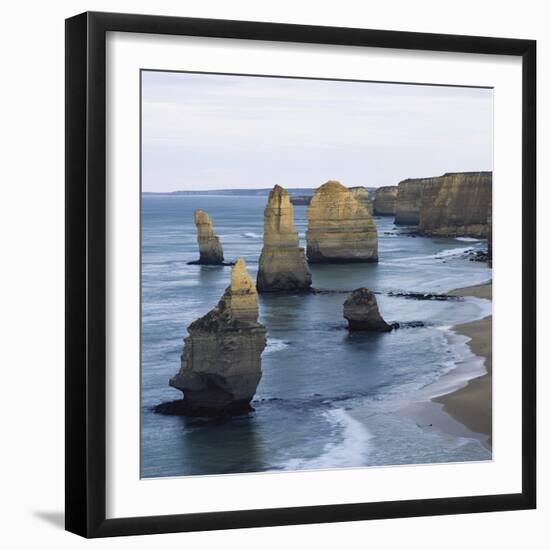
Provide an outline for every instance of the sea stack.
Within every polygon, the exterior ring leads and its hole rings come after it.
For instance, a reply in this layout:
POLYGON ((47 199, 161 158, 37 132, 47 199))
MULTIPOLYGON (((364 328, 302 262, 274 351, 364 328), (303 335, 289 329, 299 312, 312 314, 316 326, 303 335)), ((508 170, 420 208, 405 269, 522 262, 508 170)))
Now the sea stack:
POLYGON ((354 195, 350 190, 337 181, 328 181, 317 189, 310 203, 307 214, 308 219, 307 242, 307 256, 310 263, 335 263, 368 262, 378 261, 378 242, 376 225, 368 210, 354 195))
POLYGON ((395 225, 418 225, 420 217, 420 209, 423 184, 426 179, 408 179, 403 181, 398 184, 398 188, 395 206, 395 225))
POLYGON ((197 230, 197 239, 199 247, 200 257, 198 261, 193 263, 205 265, 223 265, 224 261, 224 257, 222 247, 219 238, 214 234, 212 222, 207 212, 197 209, 194 213, 194 220, 197 230))
POLYGON ((373 215, 373 202, 369 196, 369 192, 367 188, 363 186, 359 186, 355 187, 350 187, 349 189, 353 194, 357 200, 363 204, 367 209, 370 215, 373 215))
POLYGON ((299 247, 299 238, 294 222, 294 210, 288 192, 277 184, 270 193, 264 213, 264 233, 263 246, 259 262, 259 269, 257 277, 257 288, 259 292, 306 290, 310 288, 312 281, 311 273, 306 260, 304 249, 299 247))
POLYGON ((460 236, 487 237, 489 232, 489 225, 492 189, 492 172, 463 172, 461 173, 447 173, 442 176, 423 180, 421 204, 417 230, 419 234, 442 236, 460 236))
POLYGON ((377 189, 375 194, 374 203, 374 215, 381 216, 386 216, 395 215, 398 189, 398 186, 385 186, 377 189))
POLYGON ((182 413, 192 415, 206 415, 241 414, 251 410, 250 404, 261 377, 261 355, 266 345, 266 328, 258 322, 258 300, 255 285, 247 270, 243 259, 239 258, 232 269, 230 284, 216 307, 188 326, 188 335, 184 340, 180 372, 170 380, 170 385, 183 392, 182 413))
POLYGON ((385 322, 379 312, 376 298, 373 292, 366 288, 360 288, 353 291, 344 304, 344 316, 348 322, 348 329, 354 331, 366 331, 387 332, 392 330, 392 326, 385 322))

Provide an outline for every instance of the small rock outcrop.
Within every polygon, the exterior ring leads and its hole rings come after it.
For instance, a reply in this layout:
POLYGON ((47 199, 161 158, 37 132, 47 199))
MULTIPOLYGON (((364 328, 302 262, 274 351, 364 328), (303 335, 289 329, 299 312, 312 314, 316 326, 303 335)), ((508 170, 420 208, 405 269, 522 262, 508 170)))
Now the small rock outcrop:
POLYGON ((357 200, 363 204, 367 209, 370 215, 373 215, 373 209, 374 207, 373 202, 369 195, 369 191, 366 187, 362 186, 355 187, 350 187, 349 189, 353 194, 357 200))
POLYGON ((377 189, 375 194, 374 203, 374 215, 381 216, 386 216, 395 215, 398 189, 398 186, 385 186, 377 189))
POLYGON ((214 234, 212 222, 207 212, 197 209, 194 214, 194 220, 197 230, 197 239, 199 247, 200 256, 199 260, 192 263, 207 265, 223 265, 224 261, 224 257, 222 247, 219 238, 214 234))
POLYGON ((367 262, 378 261, 378 239, 376 226, 373 217, 369 214, 368 210, 354 195, 351 191, 337 181, 329 181, 318 188, 311 201, 307 214, 308 219, 307 242, 307 256, 310 263, 334 263, 367 262))
POLYGON ((264 213, 264 232, 263 247, 260 258, 256 285, 259 292, 266 292, 300 290, 305 290, 310 288, 312 281, 311 273, 306 260, 304 249, 300 248, 298 234, 294 222, 294 211, 288 192, 277 184, 270 193, 264 213))
POLYGON ((184 395, 181 410, 182 414, 200 415, 240 414, 250 410, 250 404, 261 377, 261 355, 266 345, 266 328, 258 322, 258 301, 256 289, 252 279, 248 273, 243 259, 239 258, 232 269, 230 285, 215 308, 189 325, 181 358, 181 368, 177 375, 170 379, 170 385, 182 391, 184 395))
POLYGON ((487 237, 489 232, 488 218, 490 213, 492 189, 492 172, 463 172, 461 173, 447 173, 440 177, 430 178, 423 181, 419 221, 417 229, 418 233, 426 235, 487 237))
POLYGON ((344 304, 344 316, 348 322, 348 330, 386 332, 391 331, 393 326, 385 322, 379 312, 376 297, 373 292, 366 288, 360 288, 353 291, 344 304))
POLYGON ((397 196, 395 206, 395 225, 416 225, 419 223, 422 188, 426 178, 419 179, 408 179, 403 181, 398 184, 397 196))

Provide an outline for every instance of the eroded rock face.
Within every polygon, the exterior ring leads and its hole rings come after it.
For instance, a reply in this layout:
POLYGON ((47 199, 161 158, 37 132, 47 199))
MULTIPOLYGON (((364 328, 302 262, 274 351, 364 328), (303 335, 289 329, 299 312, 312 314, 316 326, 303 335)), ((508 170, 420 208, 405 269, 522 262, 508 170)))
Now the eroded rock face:
POLYGON ((373 292, 366 288, 360 288, 353 291, 344 304, 344 316, 348 322, 348 326, 349 330, 386 332, 392 330, 392 326, 385 322, 379 312, 376 297, 373 292))
POLYGON ((369 195, 369 192, 367 188, 362 186, 352 187, 348 188, 352 192, 356 199, 360 201, 367 209, 370 215, 373 215, 373 206, 374 208, 373 202, 369 195))
POLYGON ((395 215, 398 189, 398 186, 384 186, 386 187, 381 187, 376 190, 374 201, 374 215, 383 216, 395 215))
POLYGON ((420 214, 421 196, 423 184, 428 178, 423 178, 419 179, 408 179, 403 181, 398 184, 397 196, 395 206, 395 224, 400 225, 415 225, 419 224, 420 214))
POLYGON ((299 290, 309 289, 312 279, 303 248, 299 248, 299 238, 294 222, 294 211, 288 192, 277 184, 270 193, 267 205, 264 211, 264 236, 263 247, 259 262, 259 269, 257 277, 257 288, 259 292, 265 292, 299 290))
POLYGON ((447 173, 440 177, 423 180, 420 214, 417 230, 420 234, 443 236, 464 236, 487 237, 489 232, 488 218, 490 215, 492 187, 492 172, 464 172, 462 173, 447 173))
POLYGON ((266 345, 266 328, 258 322, 258 301, 256 289, 252 279, 248 273, 243 259, 239 258, 232 269, 230 285, 215 308, 189 325, 181 358, 181 368, 177 375, 170 379, 170 385, 181 390, 184 395, 182 410, 183 414, 198 415, 238 414, 250 410, 250 404, 261 377, 261 355, 266 345))
POLYGON ((378 261, 378 243, 376 226, 373 217, 369 214, 368 210, 354 195, 351 191, 337 181, 329 181, 317 189, 308 209, 307 251, 307 256, 310 263, 338 263, 378 261))
POLYGON ((197 230, 197 239, 199 247, 200 257, 197 263, 207 265, 221 265, 224 261, 224 257, 222 247, 219 238, 214 234, 212 222, 207 212, 197 209, 194 214, 194 220, 197 230))

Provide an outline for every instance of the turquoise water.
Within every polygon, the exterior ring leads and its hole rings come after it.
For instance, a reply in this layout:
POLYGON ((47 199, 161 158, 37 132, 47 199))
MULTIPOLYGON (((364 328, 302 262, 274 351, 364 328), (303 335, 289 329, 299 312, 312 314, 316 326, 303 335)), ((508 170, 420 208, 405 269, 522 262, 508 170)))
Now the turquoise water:
MULTIPOLYGON (((424 328, 403 328, 386 334, 349 334, 341 312, 346 293, 269 295, 260 297, 260 320, 267 327, 268 345, 262 357, 263 374, 250 415, 225 421, 167 416, 152 412, 156 404, 181 398, 182 393, 168 386, 168 381, 178 370, 187 325, 213 308, 229 283, 230 267, 186 265, 198 258, 193 213, 197 207, 209 212, 228 261, 243 256, 254 278, 262 245, 264 197, 142 195, 142 355, 141 476, 153 477, 320 468, 333 468, 491 459, 491 453, 474 438, 458 437, 426 429, 400 413, 404 404, 414 401, 420 389, 451 371, 462 358, 450 344, 446 327, 485 316, 490 310, 489 302, 477 299, 431 301, 389 296, 389 292, 441 292, 486 281, 492 276, 485 263, 471 262, 462 255, 467 250, 486 249, 486 242, 470 239, 411 237, 395 226, 392 218, 376 218, 379 234, 379 264, 311 265, 314 288, 351 290, 364 285, 378 292, 379 308, 386 321, 423 321, 424 328), (359 417, 355 410, 368 411, 359 417)), ((294 207, 301 243, 305 247, 306 206, 294 207)))

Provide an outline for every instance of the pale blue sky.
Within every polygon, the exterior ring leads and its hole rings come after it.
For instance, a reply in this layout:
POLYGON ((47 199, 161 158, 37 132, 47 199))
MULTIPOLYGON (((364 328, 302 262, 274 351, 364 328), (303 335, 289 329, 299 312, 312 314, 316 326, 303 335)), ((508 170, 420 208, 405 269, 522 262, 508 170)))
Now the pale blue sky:
POLYGON ((395 184, 404 178, 436 176, 449 171, 492 170, 493 128, 493 91, 486 89, 274 78, 143 71, 142 75, 143 191, 159 191, 271 187, 277 183, 285 187, 316 187, 330 179, 336 179, 348 186, 378 186, 395 184))

